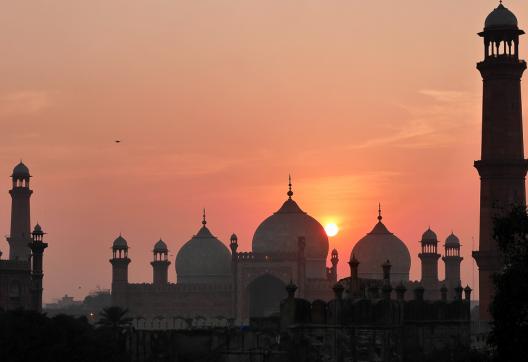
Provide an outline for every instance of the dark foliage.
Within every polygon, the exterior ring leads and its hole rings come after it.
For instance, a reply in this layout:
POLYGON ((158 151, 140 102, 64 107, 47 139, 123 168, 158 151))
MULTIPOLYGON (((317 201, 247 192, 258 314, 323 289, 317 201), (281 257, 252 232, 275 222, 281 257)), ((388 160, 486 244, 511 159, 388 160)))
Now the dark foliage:
POLYGON ((526 361, 528 354, 528 217, 525 207, 515 207, 508 215, 495 219, 495 236, 503 256, 504 268, 494 276, 496 294, 491 306, 491 313, 493 318, 492 331, 489 341, 494 348, 495 360, 512 362, 519 361, 526 361))
POLYGON ((112 306, 103 309, 99 320, 97 323, 100 327, 109 328, 115 330, 121 329, 130 326, 132 319, 128 317, 127 318, 128 310, 124 309, 117 306, 112 306))
POLYGON ((60 315, 50 318, 43 314, 26 311, 0 312, 0 360, 4 362, 18 362, 35 361, 44 362, 51 361, 55 362, 100 361, 127 361, 126 354, 122 348, 123 344, 116 340, 114 332, 103 328, 97 329, 88 323, 87 319, 83 317, 79 318, 65 315, 60 315))

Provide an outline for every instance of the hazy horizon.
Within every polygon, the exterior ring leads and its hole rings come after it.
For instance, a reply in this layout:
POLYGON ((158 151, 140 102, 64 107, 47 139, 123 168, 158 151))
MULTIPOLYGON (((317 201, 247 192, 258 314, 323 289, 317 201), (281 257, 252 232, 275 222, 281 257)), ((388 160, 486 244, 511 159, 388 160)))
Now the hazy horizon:
MULTIPOLYGON (((380 201, 386 226, 406 243, 412 255, 411 280, 420 279, 419 242, 422 234, 430 225, 442 243, 453 230, 462 242, 462 282, 478 292, 478 276, 470 250, 478 245, 479 178, 472 161, 480 158, 482 80, 474 65, 483 58, 483 44, 477 33, 498 1, 396 2, 387 0, 368 2, 298 0, 244 1, 93 1, 86 3, 57 0, 53 4, 24 1, 5 2, 0 17, 3 28, 0 38, 4 51, 0 63, 0 119, 3 137, 0 153, 0 231, 9 234, 11 200, 8 192, 12 168, 23 158, 32 173, 32 224, 42 224, 49 245, 44 258, 44 302, 67 294, 80 298, 97 287, 111 287, 110 246, 121 231, 131 247, 130 282, 151 282, 152 246, 161 236, 171 250, 170 282, 175 282, 174 258, 179 248, 200 229, 202 207, 207 209, 208 227, 226 244, 232 232, 237 233, 241 251, 251 251, 251 238, 259 223, 278 209, 287 196, 288 173, 292 173, 294 197, 302 209, 323 223, 336 222, 341 230, 329 243, 340 251, 339 278, 349 275, 347 262, 353 245, 374 226, 380 201)), ((528 29, 528 10, 520 0, 503 3, 518 16, 520 29, 528 29)), ((520 45, 520 58, 528 58, 528 37, 523 36, 520 45)), ((9 247, 4 238, 0 245, 5 257, 9 247)), ((443 264, 440 260, 440 275, 443 279, 443 264)))

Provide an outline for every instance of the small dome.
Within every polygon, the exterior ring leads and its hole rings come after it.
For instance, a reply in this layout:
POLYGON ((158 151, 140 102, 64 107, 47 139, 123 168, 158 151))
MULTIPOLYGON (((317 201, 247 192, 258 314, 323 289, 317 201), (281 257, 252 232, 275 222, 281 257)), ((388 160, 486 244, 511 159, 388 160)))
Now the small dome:
POLYGON ((436 233, 429 228, 422 234, 422 237, 421 242, 438 242, 437 236, 436 233))
POLYGON ((120 235, 114 240, 113 244, 113 248, 116 249, 126 249, 128 248, 127 241, 120 235))
POLYGON ((37 223, 34 228, 33 233, 34 234, 43 234, 43 231, 41 226, 37 223))
POLYGON ((498 7, 493 10, 487 17, 485 21, 485 29, 499 28, 503 28, 508 27, 517 29, 518 23, 516 16, 509 10, 500 3, 498 7))
POLYGON ((238 238, 236 234, 234 233, 233 233, 230 238, 230 241, 234 242, 238 241, 238 238))
POLYGON ((360 278, 375 279, 383 279, 382 265, 389 259, 392 266, 391 271, 391 278, 396 282, 400 281, 407 282, 409 279, 409 274, 411 263, 411 259, 409 251, 405 243, 388 230, 381 220, 381 213, 378 217, 378 222, 374 227, 371 232, 357 242, 352 251, 350 258, 352 260, 357 258, 359 264, 358 273, 360 278))
POLYGON ((153 252, 154 251, 155 252, 160 252, 160 253, 164 252, 168 252, 168 249, 166 243, 161 239, 155 244, 153 252))
POLYGON ((231 273, 231 254, 228 249, 221 241, 211 234, 204 221, 203 226, 196 235, 191 238, 188 242, 184 244, 178 252, 175 265, 176 269, 178 283, 212 283, 225 281, 229 280, 231 273))
POLYGON ((30 173, 28 168, 22 161, 14 167, 12 175, 13 178, 22 179, 28 178, 30 177, 30 173))
POLYGON ((458 237, 452 232, 447 238, 445 242, 445 246, 460 246, 460 241, 458 237))

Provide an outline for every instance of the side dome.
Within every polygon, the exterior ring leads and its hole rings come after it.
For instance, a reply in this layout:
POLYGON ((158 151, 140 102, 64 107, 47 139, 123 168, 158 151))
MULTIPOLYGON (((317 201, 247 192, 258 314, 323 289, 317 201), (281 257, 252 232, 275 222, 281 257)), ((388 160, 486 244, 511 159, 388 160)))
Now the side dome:
POLYGON ((226 282, 230 280, 231 270, 231 255, 226 246, 209 231, 204 220, 203 225, 199 232, 183 245, 177 254, 175 264, 177 276, 177 283, 191 284, 192 283, 211 283, 226 282))
POLYGON ((290 197, 294 194, 291 190, 287 193, 289 197, 283 204, 279 210, 267 218, 259 225, 254 234, 252 241, 252 249, 253 253, 266 254, 297 253, 299 249, 298 238, 305 237, 305 246, 304 253, 306 260, 306 276, 309 278, 326 278, 326 261, 329 249, 329 242, 328 237, 322 225, 315 219, 302 210, 296 202, 290 197))
POLYGON ((12 173, 12 177, 18 179, 25 179, 31 177, 30 174, 28 167, 21 161, 20 163, 15 166, 12 173))
POLYGON ((128 248, 127 241, 120 235, 114 240, 113 245, 113 249, 126 249, 128 248))
POLYGON ((498 7, 493 10, 487 17, 485 21, 485 29, 502 28, 513 28, 517 29, 518 25, 518 21, 515 15, 501 3, 498 7))
POLYGON ((161 238, 155 245, 153 251, 156 252, 168 252, 168 249, 166 244, 161 238))
POLYGON ((460 241, 458 237, 452 232, 446 239, 445 244, 445 246, 458 246, 460 245, 460 241))
POLYGON ((371 232, 358 241, 353 248, 350 259, 356 258, 359 263, 358 274, 360 278, 373 279, 383 279, 382 266, 388 259, 392 265, 391 272, 391 280, 398 282, 400 281, 405 282, 409 281, 409 274, 411 263, 411 259, 409 251, 405 243, 387 229, 382 222, 381 211, 378 217, 378 222, 374 227, 371 232))

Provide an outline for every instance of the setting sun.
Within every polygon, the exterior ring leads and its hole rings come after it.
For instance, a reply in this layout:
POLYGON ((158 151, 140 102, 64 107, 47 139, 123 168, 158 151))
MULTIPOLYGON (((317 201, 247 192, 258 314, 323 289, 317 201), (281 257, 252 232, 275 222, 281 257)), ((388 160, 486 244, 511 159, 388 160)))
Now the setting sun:
POLYGON ((327 223, 325 227, 325 231, 329 237, 332 237, 338 234, 339 230, 339 227, 334 223, 327 223))

